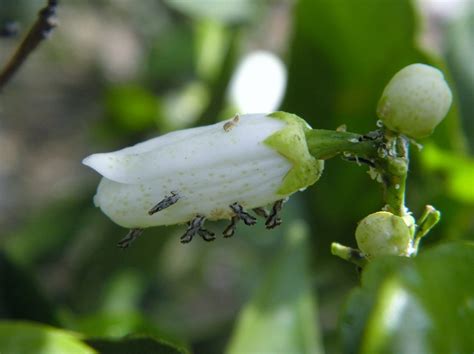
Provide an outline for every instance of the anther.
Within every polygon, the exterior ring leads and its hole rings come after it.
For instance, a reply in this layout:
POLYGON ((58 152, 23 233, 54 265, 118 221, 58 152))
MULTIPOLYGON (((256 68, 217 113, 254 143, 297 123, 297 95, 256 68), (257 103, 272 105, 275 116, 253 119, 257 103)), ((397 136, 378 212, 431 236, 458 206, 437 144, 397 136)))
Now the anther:
POLYGON ((132 228, 127 234, 124 238, 117 243, 117 247, 124 249, 128 248, 136 238, 140 236, 143 232, 143 229, 139 228, 132 228))
POLYGON ((223 232, 223 236, 226 238, 231 237, 234 235, 238 221, 240 220, 240 217, 236 215, 231 218, 231 222, 226 228, 223 232))
POLYGON ((205 220, 205 216, 200 215, 196 215, 192 220, 188 222, 188 227, 184 235, 180 237, 181 243, 189 243, 197 233, 200 236, 206 241, 211 241, 215 239, 214 235, 215 234, 203 228, 205 220))
POLYGON ((286 201, 282 199, 277 201, 273 204, 272 209, 265 223, 265 225, 267 229, 271 229, 276 227, 280 225, 282 221, 278 214, 281 210, 284 202, 286 201))
POLYGON ((172 191, 169 196, 164 196, 166 197, 162 200, 151 209, 148 212, 149 215, 152 215, 175 204, 181 197, 176 191, 172 191))
POLYGON ((258 208, 251 209, 255 212, 255 214, 266 219, 268 218, 269 214, 269 213, 266 209, 262 207, 258 207, 258 208))
POLYGON ((249 214, 250 213, 245 212, 242 206, 236 202, 229 206, 232 210, 239 218, 243 220, 246 225, 252 225, 256 224, 256 218, 249 214))
POLYGON ((202 228, 201 227, 198 231, 199 237, 200 235, 203 239, 204 240, 209 242, 215 240, 215 234, 212 232, 206 229, 202 228))

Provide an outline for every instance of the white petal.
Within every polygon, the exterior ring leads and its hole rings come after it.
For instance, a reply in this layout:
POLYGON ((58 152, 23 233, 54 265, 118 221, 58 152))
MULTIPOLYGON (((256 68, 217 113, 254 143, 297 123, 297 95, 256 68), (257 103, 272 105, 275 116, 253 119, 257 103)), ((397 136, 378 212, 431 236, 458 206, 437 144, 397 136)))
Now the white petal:
POLYGON ((262 143, 264 139, 285 125, 282 121, 260 114, 242 115, 238 124, 228 132, 224 131, 222 122, 208 126, 178 131, 111 153, 94 154, 83 160, 84 164, 89 166, 111 181, 128 184, 137 184, 164 179, 173 179, 177 176, 193 173, 203 167, 210 170, 222 166, 236 166, 246 163, 249 159, 262 160, 278 154, 262 143))
POLYGON ((168 225, 187 222, 197 214, 206 216, 209 220, 228 219, 233 215, 228 205, 238 202, 247 209, 263 206, 285 197, 276 193, 284 177, 291 167, 291 163, 277 154, 265 159, 254 159, 232 166, 226 165, 216 166, 212 169, 204 168, 194 170, 189 174, 172 175, 138 184, 122 184, 103 178, 99 186, 95 200, 96 205, 115 222, 122 226, 131 228, 138 227, 142 228, 159 225, 168 225), (151 216, 147 214, 149 210, 172 191, 177 191, 181 197, 177 203, 151 216))

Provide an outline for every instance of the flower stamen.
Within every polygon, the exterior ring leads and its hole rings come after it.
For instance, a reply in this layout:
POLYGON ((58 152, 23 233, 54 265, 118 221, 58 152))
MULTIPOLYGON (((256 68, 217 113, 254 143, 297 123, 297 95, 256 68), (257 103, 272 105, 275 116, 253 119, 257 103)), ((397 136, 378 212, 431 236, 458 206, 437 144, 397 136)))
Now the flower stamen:
POLYGON ((282 223, 282 221, 278 214, 281 210, 284 202, 287 200, 283 199, 282 199, 277 201, 273 204, 271 212, 267 219, 265 223, 266 228, 268 229, 272 229, 278 226, 282 223))
POLYGON ((249 214, 250 213, 245 212, 243 208, 239 203, 235 202, 229 206, 239 219, 243 220, 245 224, 249 226, 252 225, 256 224, 256 218, 249 214))
POLYGON ((164 196, 166 197, 162 200, 151 209, 148 212, 149 215, 152 215, 175 204, 181 197, 178 192, 174 191, 171 191, 169 196, 164 196))
POLYGON ((215 240, 215 233, 212 232, 206 229, 202 228, 201 227, 198 231, 199 237, 200 235, 203 239, 204 240, 208 242, 215 240))
POLYGON ((205 220, 205 216, 200 215, 196 215, 192 220, 188 222, 188 227, 184 235, 180 237, 181 243, 188 243, 192 241, 193 237, 197 234, 202 237, 206 241, 211 241, 215 239, 214 235, 215 234, 203 228, 205 220))
POLYGON ((252 209, 255 213, 256 215, 261 217, 267 219, 269 215, 269 213, 265 208, 261 207, 257 207, 257 208, 252 209))
POLYGON ((231 218, 231 222, 226 228, 223 232, 223 236, 226 238, 232 237, 234 235, 238 221, 240 220, 240 217, 236 215, 231 218))
POLYGON ((117 243, 117 247, 124 249, 128 248, 135 240, 138 237, 143 233, 143 229, 141 228, 131 228, 125 237, 117 243))

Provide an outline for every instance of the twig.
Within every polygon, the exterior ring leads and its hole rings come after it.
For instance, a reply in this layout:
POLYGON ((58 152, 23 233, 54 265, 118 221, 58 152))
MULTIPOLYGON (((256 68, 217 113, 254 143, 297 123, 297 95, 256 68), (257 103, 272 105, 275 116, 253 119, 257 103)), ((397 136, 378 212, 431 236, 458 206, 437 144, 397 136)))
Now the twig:
POLYGON ((48 0, 47 4, 43 9, 39 11, 37 20, 32 26, 28 33, 4 68, 0 73, 0 91, 17 71, 30 54, 35 50, 40 43, 42 41, 48 37, 52 30, 56 25, 56 21, 55 19, 58 0, 48 0))

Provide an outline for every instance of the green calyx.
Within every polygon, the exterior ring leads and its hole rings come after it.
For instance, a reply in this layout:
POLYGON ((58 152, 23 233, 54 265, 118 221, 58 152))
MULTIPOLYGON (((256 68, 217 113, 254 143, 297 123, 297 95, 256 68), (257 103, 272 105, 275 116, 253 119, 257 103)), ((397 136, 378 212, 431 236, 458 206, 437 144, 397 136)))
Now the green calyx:
POLYGON ((284 178, 277 192, 282 195, 288 195, 313 184, 318 180, 321 175, 324 168, 324 161, 315 159, 309 152, 305 136, 305 132, 311 129, 305 121, 296 115, 279 111, 268 115, 270 117, 281 120, 287 123, 285 127, 265 139, 264 143, 268 146, 277 151, 291 162, 293 166, 284 178))

